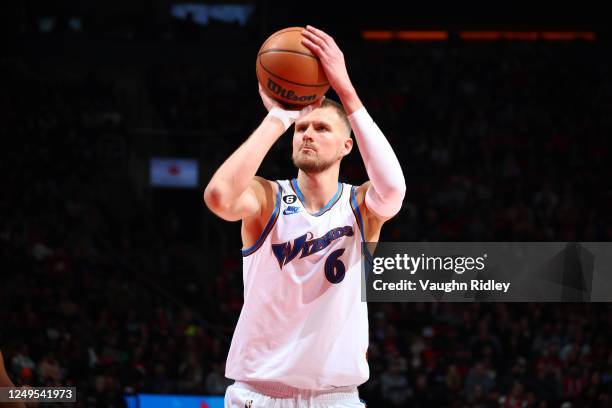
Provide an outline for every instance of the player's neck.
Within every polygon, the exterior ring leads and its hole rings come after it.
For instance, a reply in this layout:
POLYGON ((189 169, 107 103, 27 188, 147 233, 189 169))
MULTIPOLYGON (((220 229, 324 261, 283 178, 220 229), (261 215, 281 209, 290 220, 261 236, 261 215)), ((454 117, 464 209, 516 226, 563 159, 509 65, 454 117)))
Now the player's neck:
POLYGON ((307 211, 312 212, 318 211, 328 203, 334 196, 337 192, 338 188, 338 182, 339 168, 333 167, 320 173, 314 174, 307 174, 301 170, 298 172, 297 181, 299 188, 305 199, 304 204, 307 211))

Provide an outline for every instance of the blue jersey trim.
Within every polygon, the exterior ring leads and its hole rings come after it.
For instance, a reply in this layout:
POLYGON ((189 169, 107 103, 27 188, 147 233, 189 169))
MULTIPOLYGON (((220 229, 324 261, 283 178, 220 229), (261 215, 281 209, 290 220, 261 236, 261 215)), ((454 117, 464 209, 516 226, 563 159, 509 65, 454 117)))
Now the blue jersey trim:
POLYGON ((304 204, 305 200, 305 199, 300 189, 299 188, 296 177, 295 179, 290 180, 291 187, 293 188, 297 195, 299 200, 304 204))
POLYGON ((361 214, 356 201, 355 187, 354 185, 351 189, 350 200, 352 209, 357 220, 362 239, 362 242, 365 242, 365 239, 363 227, 363 222, 361 214))
MULTIPOLYGON (((363 245, 366 242, 364 232, 364 226, 362 216, 357 203, 356 198, 356 187, 352 185, 350 195, 350 203, 359 228, 363 245)), ((368 248, 365 246, 365 250, 366 260, 371 264, 373 264, 373 257, 368 248)))
POLYGON ((279 187, 273 212, 268 222, 265 227, 260 236, 257 240, 254 245, 246 249, 241 250, 242 252, 242 256, 245 257, 253 253, 262 245, 272 228, 275 224, 278 217, 280 207, 281 195, 281 187, 279 183, 279 187))
POLYGON ((291 186, 295 192, 303 206, 306 213, 313 216, 319 216, 328 211, 338 200, 343 190, 343 183, 338 182, 337 190, 335 194, 326 205, 314 214, 307 211, 305 204, 305 199, 302 193, 299 188, 296 177, 290 181, 291 186))

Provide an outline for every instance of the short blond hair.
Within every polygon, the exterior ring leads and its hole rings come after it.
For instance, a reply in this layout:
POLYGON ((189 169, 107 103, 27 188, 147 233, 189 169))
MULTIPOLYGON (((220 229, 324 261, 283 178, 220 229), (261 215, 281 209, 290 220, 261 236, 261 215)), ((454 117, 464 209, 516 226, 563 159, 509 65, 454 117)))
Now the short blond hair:
POLYGON ((345 125, 350 138, 351 132, 351 126, 349 121, 348 116, 343 106, 339 103, 333 100, 326 97, 321 104, 321 108, 330 108, 334 109, 345 125))

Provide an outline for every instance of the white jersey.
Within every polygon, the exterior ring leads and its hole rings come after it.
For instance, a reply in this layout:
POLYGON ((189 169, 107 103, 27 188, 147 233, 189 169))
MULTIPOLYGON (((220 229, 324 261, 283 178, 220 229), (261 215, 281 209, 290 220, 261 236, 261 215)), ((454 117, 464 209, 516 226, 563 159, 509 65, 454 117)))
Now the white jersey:
POLYGON ((361 264, 362 220, 356 203, 353 186, 339 182, 337 192, 327 205, 315 214, 309 213, 303 205, 304 199, 297 185, 297 180, 277 181, 279 189, 273 214, 255 245, 243 251, 244 303, 232 341, 226 366, 226 377, 241 381, 271 381, 302 389, 323 390, 346 386, 358 386, 370 377, 366 354, 368 343, 367 303, 361 301, 361 264))

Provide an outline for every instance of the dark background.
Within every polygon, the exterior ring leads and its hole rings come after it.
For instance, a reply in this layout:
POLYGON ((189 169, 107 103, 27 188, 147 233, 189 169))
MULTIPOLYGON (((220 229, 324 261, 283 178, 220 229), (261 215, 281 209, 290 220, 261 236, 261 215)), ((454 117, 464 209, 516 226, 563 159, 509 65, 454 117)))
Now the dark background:
MULTIPOLYGON (((242 303, 242 288, 239 225, 219 221, 202 204, 202 190, 216 168, 249 135, 266 113, 256 92, 255 55, 264 38, 279 28, 313 23, 335 36, 344 52, 353 81, 366 106, 393 145, 406 175, 408 191, 402 212, 383 228, 382 241, 611 241, 610 137, 612 129, 610 19, 600 6, 583 2, 560 4, 502 2, 408 3, 380 1, 356 5, 331 2, 248 2, 255 10, 245 26, 213 20, 203 27, 169 17, 170 1, 31 1, 3 3, 0 24, 7 42, 0 55, 0 109, 2 193, 0 197, 0 343, 9 372, 17 384, 78 386, 80 406, 102 407, 121 406, 124 393, 138 392, 222 394, 227 384, 222 374, 227 349, 242 303), (199 159, 201 190, 153 189, 148 184, 148 158, 161 156, 199 159), (502 41, 470 43, 458 39, 456 32, 464 30, 580 30, 596 32, 596 41, 502 41), (449 42, 363 42, 360 32, 367 29, 439 29, 451 31, 449 42), (56 17, 55 29, 44 33, 39 30, 40 17, 56 17), (81 30, 69 28, 73 17, 80 17, 81 30)), ((568 407, 610 407, 612 309, 606 303, 494 304, 370 304, 370 380, 359 389, 371 407, 568 407)), ((296 173, 290 161, 290 144, 282 138, 264 162, 260 174, 268 178, 287 178, 296 173)), ((357 185, 367 178, 357 150, 342 163, 342 180, 357 185)))

